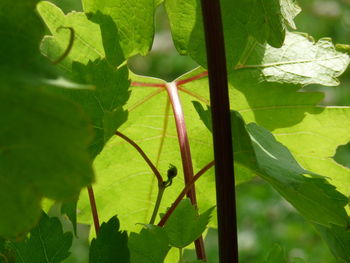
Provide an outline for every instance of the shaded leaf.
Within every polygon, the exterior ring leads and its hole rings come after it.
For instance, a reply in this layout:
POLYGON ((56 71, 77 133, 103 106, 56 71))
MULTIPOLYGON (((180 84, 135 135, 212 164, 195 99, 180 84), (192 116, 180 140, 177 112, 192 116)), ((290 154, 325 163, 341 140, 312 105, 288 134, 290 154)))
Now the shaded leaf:
POLYGON ((178 206, 170 216, 164 227, 167 234, 171 245, 178 248, 183 248, 185 247, 194 241, 202 234, 210 220, 211 214, 214 209, 214 207, 211 208, 199 215, 195 207, 191 203, 189 199, 185 199, 180 202, 178 206))
POLYGON ((117 27, 120 43, 124 52, 125 57, 129 57, 138 54, 146 55, 151 48, 153 42, 154 32, 154 14, 156 6, 154 0, 108 0, 104 1, 96 0, 83 0, 84 11, 87 13, 100 11, 102 13, 110 16, 113 20, 117 27))
POLYGON ((86 66, 78 63, 73 62, 73 78, 80 83, 90 84, 94 85, 95 91, 85 90, 75 91, 65 90, 64 95, 65 95, 82 105, 84 109, 90 117, 95 131, 95 137, 90 146, 90 150, 94 158, 102 150, 105 144, 115 132, 120 125, 126 121, 127 117, 127 112, 123 109, 123 105, 127 102, 130 94, 128 90, 130 83, 128 79, 128 72, 125 66, 116 70, 109 65, 106 60, 97 60, 93 62, 89 62, 86 66))
POLYGON ((115 215, 106 223, 102 223, 97 238, 95 238, 91 241, 90 250, 89 262, 92 263, 116 263, 114 262, 129 263, 130 261, 130 255, 128 247, 128 237, 126 231, 119 231, 120 224, 118 219, 115 215))
POLYGON ((287 263, 286 257, 285 257, 283 248, 279 245, 275 244, 272 249, 271 249, 267 258, 264 262, 265 263, 287 263))
POLYGON ((62 214, 66 214, 73 226, 73 230, 76 237, 77 237, 77 201, 79 200, 73 200, 75 201, 64 202, 62 203, 61 208, 61 212, 62 214))
POLYGON ((344 260, 346 262, 350 262, 350 253, 349 249, 350 245, 350 234, 349 227, 342 227, 334 225, 330 227, 321 226, 321 225, 314 224, 314 225, 316 229, 321 235, 328 245, 331 251, 336 258, 340 260, 344 260))
POLYGON ((70 199, 77 196, 81 188, 91 183, 93 179, 93 172, 91 166, 92 161, 86 150, 91 138, 91 131, 86 117, 78 106, 59 96, 49 94, 40 89, 43 85, 45 79, 56 75, 51 66, 40 54, 38 47, 40 39, 44 30, 40 20, 34 12, 36 1, 23 1, 16 3, 16 8, 10 7, 8 1, 2 1, 0 5, 1 10, 9 10, 0 13, 1 37, 0 50, 2 59, 0 63, 0 76, 2 80, 0 87, 0 107, 2 124, 0 130, 0 207, 2 214, 0 221, 0 235, 11 238, 21 235, 25 235, 38 220, 41 214, 40 201, 43 196, 58 200, 70 199), (24 17, 23 23, 18 23, 18 17, 24 17))
MULTIPOLYGON (((330 184, 323 178, 302 168, 297 162, 287 148, 280 143, 265 129, 256 125, 255 123, 251 123, 245 126, 246 131, 241 133, 249 134, 251 141, 241 139, 237 145, 237 137, 233 137, 233 144, 239 148, 243 147, 239 144, 252 144, 255 155, 257 164, 259 168, 258 172, 261 177, 267 181, 286 199, 305 217, 312 222, 321 224, 327 226, 331 226, 331 224, 336 224, 340 226, 347 226, 349 219, 344 207, 348 204, 348 198, 336 190, 334 186, 330 184), (305 176, 307 174, 312 176, 305 176)), ((238 129, 238 125, 244 125, 244 122, 232 121, 232 127, 233 131, 238 129)), ((230 119, 241 117, 232 111, 230 119)), ((199 111, 202 115, 210 113, 199 111)), ((246 145, 244 149, 250 149, 246 145)))
POLYGON ((164 229, 157 226, 149 225, 145 228, 143 228, 139 234, 131 232, 129 239, 129 247, 131 255, 131 263, 137 263, 141 262, 146 263, 163 263, 166 256, 170 248, 169 240, 164 229))
POLYGON ((50 218, 43 212, 38 225, 30 231, 30 237, 27 237, 23 242, 11 242, 10 247, 16 252, 17 261, 20 263, 30 263, 34 262, 39 263, 57 263, 61 262, 70 255, 69 250, 72 244, 73 235, 69 232, 63 233, 62 227, 60 221, 56 218, 50 218))
POLYGON ((72 71, 72 65, 73 61, 81 63, 86 65, 90 60, 94 61, 97 59, 106 59, 111 66, 118 66, 125 60, 121 51, 119 42, 119 38, 116 34, 116 27, 111 17, 100 13, 87 15, 81 12, 72 12, 65 15, 60 9, 50 2, 43 1, 38 4, 37 8, 39 13, 49 29, 52 35, 44 38, 41 44, 41 52, 52 60, 57 59, 66 49, 70 40, 71 32, 64 28, 72 28, 74 31, 74 39, 73 46, 68 55, 59 65, 60 68, 69 73, 72 71))

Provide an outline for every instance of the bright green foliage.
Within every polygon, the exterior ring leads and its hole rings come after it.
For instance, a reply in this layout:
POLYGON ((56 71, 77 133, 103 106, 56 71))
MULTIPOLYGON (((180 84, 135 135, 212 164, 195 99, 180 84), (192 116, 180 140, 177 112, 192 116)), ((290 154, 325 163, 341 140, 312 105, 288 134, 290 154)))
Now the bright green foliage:
POLYGON ((88 121, 80 108, 60 96, 55 96, 40 90, 47 76, 53 76, 47 72, 53 72, 51 65, 41 56, 38 48, 41 36, 44 30, 39 19, 34 12, 36 1, 18 1, 16 8, 8 7, 7 1, 1 3, 0 21, 2 40, 0 44, 0 50, 2 58, 0 64, 0 76, 2 80, 0 87, 0 107, 2 124, 0 130, 0 209, 2 213, 0 221, 0 236, 12 238, 19 235, 24 235, 38 220, 41 214, 40 201, 43 196, 61 200, 76 197, 82 187, 91 183, 93 175, 91 167, 91 159, 87 151, 87 147, 91 140, 91 136, 88 121), (18 23, 18 17, 24 17, 23 23, 18 23))
POLYGON ((195 207, 191 203, 189 199, 183 199, 173 213, 171 215, 165 225, 164 228, 169 238, 170 244, 175 247, 179 248, 183 248, 187 246, 195 240, 202 234, 206 227, 209 222, 214 207, 209 209, 200 215, 198 213, 195 207))
POLYGON ((67 49, 70 39, 71 32, 63 27, 73 28, 74 32, 74 39, 73 46, 69 53, 68 57, 59 64, 60 68, 69 73, 72 71, 72 65, 73 61, 81 63, 85 65, 90 61, 106 58, 111 66, 118 66, 125 60, 120 47, 119 41, 119 37, 116 32, 116 27, 111 17, 99 13, 89 15, 89 18, 86 14, 79 12, 72 12, 66 15, 57 7, 53 4, 48 2, 40 2, 37 7, 39 13, 51 32, 53 36, 45 36, 41 45, 41 52, 52 60, 57 59, 67 49))
POLYGON ((267 181, 299 211, 304 216, 311 221, 317 223, 330 227, 331 224, 336 224, 342 226, 346 226, 350 220, 344 208, 348 202, 348 198, 336 191, 334 186, 327 183, 324 178, 316 176, 308 171, 304 170, 294 159, 286 147, 276 141, 269 132, 253 123, 246 125, 246 128, 251 137, 253 146, 262 177, 267 181), (303 174, 308 174, 312 177, 303 176, 303 174))
POLYGON ((90 254, 89 263, 113 263, 117 262, 124 263, 130 263, 130 255, 128 247, 128 237, 126 231, 119 231, 120 224, 118 219, 115 215, 106 223, 102 223, 97 238, 95 238, 91 241, 90 250, 90 254))
MULTIPOLYGON (((232 70, 233 66, 237 64, 246 48, 250 48, 252 43, 255 43, 255 39, 262 43, 266 42, 275 47, 281 47, 284 41, 286 24, 295 28, 293 20, 295 16, 299 13, 300 9, 296 4, 294 0, 285 0, 281 1, 277 0, 266 1, 260 0, 237 0, 235 1, 225 0, 221 2, 224 30, 228 68, 232 70), (248 41, 250 35, 252 39, 248 41)), ((183 0, 179 1, 171 0, 165 0, 166 9, 169 17, 174 43, 180 54, 188 54, 197 62, 206 68, 206 59, 204 35, 200 4, 200 0, 183 0)))
POLYGON ((350 253, 349 249, 350 241, 350 234, 349 227, 341 227, 333 225, 329 228, 323 226, 317 225, 315 225, 316 229, 321 235, 327 243, 330 249, 336 258, 340 260, 341 259, 348 263, 350 262, 350 253))
POLYGON ((150 225, 146 225, 139 234, 132 232, 129 237, 129 247, 131 255, 131 263, 141 263, 139 262, 148 263, 163 263, 166 256, 170 248, 169 240, 164 229, 157 226, 150 225))
POLYGON ((87 13, 99 11, 105 15, 109 15, 113 20, 116 26, 115 30, 117 30, 121 45, 126 58, 138 54, 146 55, 150 49, 152 45, 154 34, 154 22, 155 0, 116 0, 112 1, 104 0, 83 0, 84 11, 87 13))
POLYGON ((77 238, 77 200, 75 200, 71 201, 63 202, 61 206, 61 214, 65 214, 68 217, 72 224, 74 233, 77 238))
POLYGON ((93 84, 95 91, 86 90, 76 91, 66 90, 65 94, 76 102, 81 104, 90 117, 95 131, 95 138, 90 147, 90 150, 94 157, 102 150, 104 145, 114 133, 120 125, 126 121, 127 117, 127 112, 121 107, 125 104, 129 97, 129 87, 128 72, 125 66, 117 70, 113 69, 107 62, 106 60, 97 60, 93 62, 89 62, 86 66, 78 63, 73 63, 73 78, 80 83, 93 84))
MULTIPOLYGON (((336 191, 334 186, 327 183, 325 179, 302 168, 295 160, 288 149, 274 139, 274 138, 267 130, 252 123, 245 126, 246 132, 242 129, 244 124, 243 121, 233 121, 232 124, 233 131, 241 129, 240 134, 233 134, 233 142, 235 147, 235 138, 245 138, 249 134, 251 140, 244 139, 239 141, 237 145, 239 149, 246 149, 246 151, 255 151, 247 154, 249 156, 256 157, 256 162, 259 168, 258 173, 261 177, 267 181, 299 211, 304 216, 311 221, 317 223, 330 227, 333 223, 344 227, 348 224, 349 220, 348 216, 344 208, 348 202, 348 198, 336 191), (249 144, 253 147, 243 146, 241 144, 249 144), (311 177, 303 176, 308 173, 311 177), (239 137, 234 137, 238 135, 242 135, 239 137), (242 128, 236 127, 240 125, 242 128)), ((209 112, 204 110, 197 105, 197 109, 202 119, 208 119, 209 112)), ((231 112, 231 119, 240 118, 235 112, 231 112)), ((241 162, 240 157, 236 162, 241 162)))
POLYGON ((31 230, 30 237, 27 237, 23 242, 13 242, 8 245, 16 252, 16 262, 21 263, 57 263, 61 262, 70 255, 69 250, 72 244, 73 235, 69 232, 63 233, 62 227, 60 221, 56 218, 50 218, 43 212, 39 224, 31 230))
POLYGON ((284 83, 291 83, 304 85, 313 84, 320 84, 328 86, 335 86, 339 84, 337 77, 343 73, 349 64, 349 55, 336 50, 330 39, 326 38, 321 39, 315 43, 313 39, 305 34, 290 33, 288 32, 284 43, 281 48, 275 48, 268 45, 257 44, 252 52, 247 57, 242 68, 256 69, 257 74, 261 75, 261 79, 264 81, 284 83))

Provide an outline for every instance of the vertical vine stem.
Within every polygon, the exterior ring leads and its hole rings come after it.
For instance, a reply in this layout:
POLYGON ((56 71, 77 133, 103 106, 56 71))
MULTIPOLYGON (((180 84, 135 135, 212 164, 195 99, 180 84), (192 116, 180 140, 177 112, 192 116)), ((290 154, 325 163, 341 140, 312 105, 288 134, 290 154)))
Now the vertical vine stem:
MULTIPOLYGON (((181 155, 185 184, 189 184, 192 180, 194 174, 193 169, 190 148, 184 116, 180 100, 178 93, 176 82, 166 83, 166 88, 171 102, 175 120, 177 132, 181 155)), ((206 260, 204 244, 202 236, 195 241, 196 254, 198 259, 206 260)), ((187 195, 190 199, 193 205, 197 205, 195 189, 194 184, 187 193, 187 195)))
POLYGON ((233 160, 233 153, 231 132, 229 99, 225 49, 223 29, 220 5, 220 0, 201 0, 201 4, 205 34, 210 94, 212 116, 215 165, 218 226, 219 248, 219 261, 222 263, 238 263, 237 225, 236 220, 235 186, 233 160))
POLYGON ((98 213, 97 210, 96 203, 94 195, 94 192, 92 186, 88 186, 87 188, 88 192, 91 209, 93 218, 96 235, 98 234, 100 226, 99 221, 98 213))

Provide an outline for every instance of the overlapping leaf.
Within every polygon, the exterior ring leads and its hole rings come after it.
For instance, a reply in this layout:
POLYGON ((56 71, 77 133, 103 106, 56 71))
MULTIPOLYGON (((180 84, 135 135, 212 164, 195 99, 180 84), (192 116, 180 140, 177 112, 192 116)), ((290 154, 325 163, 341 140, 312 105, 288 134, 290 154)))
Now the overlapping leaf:
POLYGON ((72 28, 74 31, 74 40, 72 49, 67 58, 59 64, 64 70, 67 76, 77 82, 94 86, 94 91, 88 90, 79 91, 65 90, 63 93, 71 99, 81 104, 90 117, 95 131, 95 138, 90 147, 90 151, 94 157, 101 151, 104 145, 122 123, 126 121, 127 117, 127 113, 123 108, 123 106, 129 98, 128 86, 129 88, 128 72, 125 66, 116 68, 124 59, 123 55, 121 52, 119 40, 114 22, 110 16, 101 13, 91 14, 87 17, 84 13, 78 13, 74 12, 64 15, 61 10, 50 3, 46 2, 41 2, 38 6, 38 10, 54 36, 46 36, 43 41, 42 46, 42 50, 48 57, 55 58, 63 51, 69 41, 69 32, 57 32, 57 29, 64 28, 72 28))
POLYGON ((88 17, 85 13, 79 12, 72 12, 66 15, 57 7, 52 3, 43 1, 39 3, 37 8, 39 13, 51 32, 53 36, 45 36, 41 45, 41 51, 53 61, 59 57, 68 47, 72 32, 67 28, 71 28, 74 32, 73 45, 68 55, 59 66, 68 72, 72 72, 72 61, 81 63, 85 65, 90 61, 106 58, 112 66, 118 66, 124 61, 124 57, 120 47, 119 38, 117 34, 117 29, 115 24, 111 17, 101 13, 91 14, 88 17))
MULTIPOLYGON (((295 160, 286 147, 276 141, 272 135, 265 129, 260 127, 253 123, 247 124, 244 129, 244 122, 232 121, 232 125, 241 126, 234 129, 241 129, 240 137, 235 137, 233 133, 233 143, 237 142, 238 148, 242 144, 249 144, 253 147, 244 146, 246 150, 245 155, 255 156, 258 167, 260 176, 266 180, 300 212, 304 216, 312 222, 321 224, 330 227, 333 223, 344 227, 348 225, 349 219, 344 207, 348 204, 348 198, 336 191, 334 186, 327 183, 325 179, 302 168, 295 160), (247 136, 249 133, 250 141, 246 140, 238 140, 238 138, 247 136), (307 174, 311 175, 311 177, 303 176, 307 174), (249 150, 254 152, 249 153, 249 150)), ((197 105, 197 109, 202 119, 208 118, 209 113, 197 105)), ((241 117, 232 112, 231 119, 240 119, 241 117)), ((240 158, 237 162, 241 161, 240 158)))
POLYGON ((143 228, 140 233, 131 233, 129 239, 129 246, 131 253, 131 263, 137 263, 141 262, 148 263, 163 263, 166 256, 170 248, 169 240, 163 228, 151 225, 145 227, 147 228, 143 228))
POLYGON ((27 263, 37 262, 38 263, 59 263, 69 256, 69 250, 72 244, 73 235, 69 232, 63 233, 62 226, 58 218, 50 218, 43 212, 39 224, 30 232, 30 236, 21 242, 13 242, 8 245, 15 251, 16 257, 16 262, 27 263))
MULTIPOLYGON (((260 0, 240 0, 232 1, 226 0, 222 2, 221 0, 227 59, 228 57, 228 67, 233 70, 233 65, 237 64, 241 57, 245 49, 250 47, 251 43, 248 39, 250 35, 259 42, 263 43, 267 42, 275 47, 281 47, 284 41, 286 24, 295 28, 293 20, 296 15, 300 12, 300 9, 293 0, 285 0, 281 1, 277 0, 266 1, 260 0)), ((170 21, 174 42, 178 50, 182 54, 188 54, 201 65, 206 67, 205 46, 203 26, 200 4, 199 0, 183 0, 179 1, 171 0, 166 0, 165 5, 170 21)))
POLYGON ((0 107, 2 124, 0 130, 0 207, 2 214, 0 221, 0 235, 8 237, 23 235, 37 222, 40 216, 40 200, 44 196, 60 200, 73 198, 77 196, 81 188, 91 183, 93 175, 91 164, 91 158, 86 150, 91 138, 88 122, 80 107, 68 101, 61 96, 52 95, 40 89, 47 77, 52 77, 56 75, 50 64, 41 56, 38 46, 44 30, 43 26, 34 11, 36 1, 18 1, 16 8, 10 7, 7 1, 1 2, 0 7, 1 42, 0 47, 1 56, 0 69, 1 82, 0 87, 0 107), (19 17, 24 17, 23 23, 18 23, 19 17))
POLYGON ((118 34, 125 58, 138 54, 146 55, 149 51, 152 45, 154 36, 154 14, 156 6, 154 0, 117 0, 111 1, 89 0, 83 0, 84 11, 87 13, 100 11, 103 14, 111 16, 117 26, 118 34))
POLYGON ((304 34, 290 33, 288 31, 284 45, 280 48, 275 48, 268 45, 257 44, 252 52, 247 58, 244 65, 236 67, 256 69, 256 73, 261 75, 262 81, 285 83, 291 83, 304 85, 313 84, 320 84, 328 86, 335 86, 339 84, 337 77, 343 73, 349 64, 349 56, 345 53, 337 51, 333 45, 330 39, 325 38, 320 40, 315 43, 312 38, 304 34))
POLYGON ((119 231, 119 226, 120 226, 118 218, 114 216, 106 223, 102 223, 97 238, 95 238, 91 241, 90 250, 89 263, 112 263, 117 262, 126 263, 130 263, 130 253, 128 247, 128 237, 126 231, 119 231))
POLYGON ((212 212, 214 208, 209 209, 200 215, 199 216, 195 207, 191 203, 189 199, 184 199, 186 200, 182 200, 178 206, 169 218, 164 227, 168 237, 171 245, 178 248, 183 248, 187 246, 198 238, 202 234, 209 222, 212 212))

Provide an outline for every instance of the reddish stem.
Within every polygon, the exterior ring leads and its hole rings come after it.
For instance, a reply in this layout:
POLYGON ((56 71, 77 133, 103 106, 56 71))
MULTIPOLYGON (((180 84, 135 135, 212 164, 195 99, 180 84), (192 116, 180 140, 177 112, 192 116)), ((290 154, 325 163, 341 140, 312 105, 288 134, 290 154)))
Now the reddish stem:
POLYGON ((96 235, 98 235, 99 229, 100 227, 98 214, 97 210, 96 203, 94 195, 94 192, 92 186, 88 186, 90 187, 87 187, 89 198, 91 208, 94 224, 96 235))
MULTIPOLYGON (((192 181, 194 172, 193 173, 193 169, 190 149, 186 126, 183 112, 176 84, 175 82, 165 84, 171 102, 175 120, 180 148, 182 162, 184 175, 185 185, 189 184, 192 181)), ((206 260, 204 244, 202 236, 195 241, 196 253, 198 259, 206 260)), ((190 199, 192 204, 196 206, 197 205, 195 189, 194 184, 187 193, 187 195, 190 199)))
POLYGON ((172 205, 167 211, 158 224, 160 227, 164 226, 166 222, 170 216, 176 208, 180 202, 192 187, 197 180, 208 170, 215 165, 214 161, 213 161, 209 163, 198 172, 192 179, 190 183, 186 184, 186 185, 182 191, 172 205))
POLYGON ((131 86, 138 87, 158 87, 165 88, 165 84, 163 83, 151 83, 135 82, 131 82, 131 86))
POLYGON ((182 85, 195 80, 208 76, 208 72, 206 71, 204 72, 203 72, 199 74, 189 78, 177 81, 176 80, 176 84, 177 86, 182 85))
POLYGON ((142 149, 138 146, 136 142, 135 142, 125 135, 117 131, 116 130, 115 134, 123 139, 133 146, 140 154, 144 159, 152 170, 158 181, 158 185, 162 185, 163 181, 161 174, 152 162, 147 156, 142 149))

